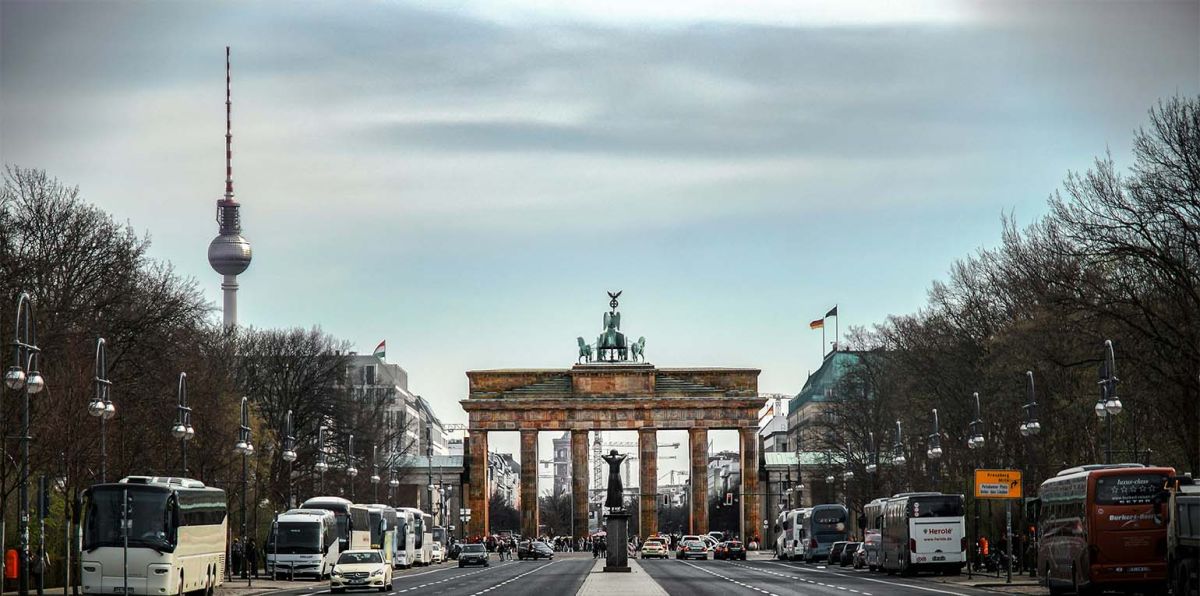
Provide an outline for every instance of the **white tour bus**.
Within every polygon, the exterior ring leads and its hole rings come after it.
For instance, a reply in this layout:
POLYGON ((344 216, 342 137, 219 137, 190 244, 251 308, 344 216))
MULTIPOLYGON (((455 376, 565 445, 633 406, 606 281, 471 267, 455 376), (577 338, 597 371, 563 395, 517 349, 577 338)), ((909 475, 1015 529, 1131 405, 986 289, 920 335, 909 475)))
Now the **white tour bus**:
POLYGON ((130 476, 116 483, 94 485, 84 493, 83 549, 80 558, 82 592, 89 594, 126 593, 136 595, 170 596, 196 591, 210 594, 222 584, 227 544, 227 505, 225 492, 192 479, 142 476, 130 476), (128 546, 127 561, 123 552, 128 546))
POLYGON ((795 560, 798 556, 798 549, 802 516, 807 512, 807 508, 787 510, 781 514, 781 530, 780 535, 777 540, 781 560, 795 560))
POLYGON ((890 574, 898 571, 904 574, 910 574, 920 570, 934 570, 957 576, 966 560, 966 544, 963 496, 932 492, 898 494, 884 503, 881 530, 881 567, 890 574))
POLYGON ((397 511, 403 511, 411 515, 411 524, 414 541, 412 550, 407 552, 411 553, 410 565, 426 566, 432 564, 432 517, 417 508, 406 507, 397 509, 397 511))
POLYGON ((848 540, 848 512, 845 506, 838 504, 821 504, 805 510, 800 518, 799 531, 794 557, 810 563, 827 561, 833 543, 848 540))
POLYGON ((867 568, 871 571, 875 571, 880 568, 881 554, 881 528, 884 505, 888 499, 877 498, 864 506, 863 513, 866 523, 864 530, 864 541, 862 547, 867 568))
POLYGON ((385 562, 395 567, 394 559, 396 550, 396 533, 398 518, 396 510, 390 506, 383 504, 368 504, 371 528, 370 548, 380 550, 383 555, 385 562))
POLYGON ((372 532, 370 520, 371 520, 370 507, 363 504, 352 504, 349 509, 350 511, 350 550, 370 550, 372 542, 371 537, 372 532))
POLYGON ((415 525, 412 513, 406 508, 399 508, 395 510, 396 516, 396 528, 394 534, 394 549, 393 568, 409 569, 415 562, 416 544, 415 525))
POLYGON ((339 552, 344 552, 350 549, 350 513, 351 501, 340 497, 325 496, 310 498, 300 505, 302 509, 324 509, 334 512, 337 525, 337 534, 339 542, 339 552))
POLYGON ((317 579, 325 579, 332 570, 340 554, 336 517, 332 511, 321 509, 293 509, 277 516, 263 549, 266 572, 276 578, 283 577, 311 576, 317 579))

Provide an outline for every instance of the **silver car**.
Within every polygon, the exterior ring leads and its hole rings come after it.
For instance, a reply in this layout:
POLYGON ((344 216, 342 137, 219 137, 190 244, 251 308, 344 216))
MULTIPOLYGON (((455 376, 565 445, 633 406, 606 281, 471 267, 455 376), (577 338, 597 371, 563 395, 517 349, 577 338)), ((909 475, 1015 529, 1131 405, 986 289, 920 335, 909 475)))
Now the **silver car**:
POLYGON ((480 564, 486 567, 490 565, 489 554, 483 544, 477 543, 471 544, 463 544, 458 557, 458 565, 460 568, 468 565, 480 564))

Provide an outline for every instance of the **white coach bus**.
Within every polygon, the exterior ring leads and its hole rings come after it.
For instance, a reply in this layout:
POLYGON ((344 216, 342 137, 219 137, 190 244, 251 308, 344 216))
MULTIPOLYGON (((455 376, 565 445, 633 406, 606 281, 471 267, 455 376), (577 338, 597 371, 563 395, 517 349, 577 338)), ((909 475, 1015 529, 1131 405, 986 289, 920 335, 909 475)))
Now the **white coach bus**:
POLYGON ((311 576, 319 580, 327 577, 336 563, 340 552, 336 516, 332 511, 321 509, 293 509, 280 514, 274 522, 263 551, 267 574, 276 578, 286 577, 311 576))
POLYGON ((801 552, 801 533, 803 516, 810 511, 810 508, 799 508, 786 511, 782 514, 781 533, 777 539, 777 543, 780 550, 780 558, 784 560, 798 560, 801 552))
POLYGON ((426 566, 432 564, 432 516, 416 508, 408 507, 404 508, 397 508, 397 512, 404 511, 412 517, 412 530, 414 538, 411 560, 411 565, 426 566))
POLYGON ((416 524, 412 513, 406 508, 395 509, 396 517, 396 529, 394 533, 395 543, 395 553, 393 559, 393 567, 405 569, 409 568, 415 563, 417 551, 417 542, 415 528, 416 524))
POLYGON ((898 494, 884 503, 881 530, 881 567, 890 574, 898 571, 904 574, 910 574, 920 570, 932 570, 954 575, 959 574, 966 559, 965 517, 963 496, 932 492, 898 494))
POLYGON ((372 549, 372 536, 370 508, 364 504, 353 504, 349 506, 350 522, 350 529, 349 533, 350 539, 349 550, 368 550, 372 549))
POLYGON ((130 476, 116 483, 94 485, 84 493, 83 549, 80 558, 82 592, 89 594, 125 593, 135 595, 169 596, 198 591, 210 595, 222 584, 227 544, 227 504, 225 492, 192 479, 142 476, 130 476))

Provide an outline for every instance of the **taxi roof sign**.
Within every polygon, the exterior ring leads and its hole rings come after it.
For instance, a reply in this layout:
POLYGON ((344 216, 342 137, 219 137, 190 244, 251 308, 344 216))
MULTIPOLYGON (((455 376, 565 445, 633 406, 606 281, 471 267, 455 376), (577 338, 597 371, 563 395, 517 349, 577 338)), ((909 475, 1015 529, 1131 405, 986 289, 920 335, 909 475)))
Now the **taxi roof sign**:
POLYGON ((976 469, 975 473, 974 496, 981 499, 1022 499, 1022 473, 1017 470, 992 470, 976 469))

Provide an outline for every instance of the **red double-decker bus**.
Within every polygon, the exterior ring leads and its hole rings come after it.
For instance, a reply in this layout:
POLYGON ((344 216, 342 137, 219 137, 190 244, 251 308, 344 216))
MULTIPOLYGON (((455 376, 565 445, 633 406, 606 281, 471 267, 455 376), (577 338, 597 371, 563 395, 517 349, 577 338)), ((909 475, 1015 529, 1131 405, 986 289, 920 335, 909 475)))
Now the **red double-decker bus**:
POLYGON ((1040 509, 1039 518, 1038 573, 1052 594, 1093 593, 1103 590, 1123 590, 1166 594, 1167 579, 1167 514, 1163 483, 1175 473, 1173 468, 1144 466, 1139 464, 1091 465, 1068 469, 1043 482, 1039 490, 1040 509))

